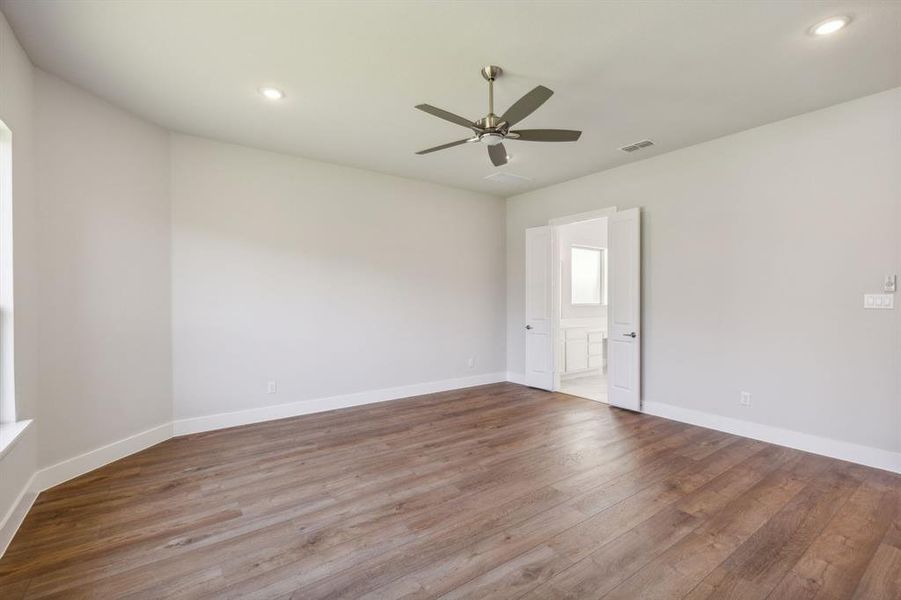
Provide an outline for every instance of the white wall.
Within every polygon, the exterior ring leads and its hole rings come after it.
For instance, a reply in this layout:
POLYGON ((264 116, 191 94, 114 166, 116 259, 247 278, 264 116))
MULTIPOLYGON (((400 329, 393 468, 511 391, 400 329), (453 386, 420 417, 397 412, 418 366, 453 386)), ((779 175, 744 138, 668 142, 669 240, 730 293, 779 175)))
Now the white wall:
POLYGON ((504 371, 505 257, 504 200, 431 184, 180 135, 172 135, 173 322, 175 414, 180 419, 397 386, 504 371), (278 382, 277 394, 265 394, 270 379, 278 382), (475 357, 475 368, 467 368, 467 357, 475 357))
POLYGON ((896 89, 508 199, 507 203, 508 371, 523 372, 523 230, 552 218, 609 206, 643 208, 643 399, 893 451, 901 450, 901 307, 891 311, 863 311, 862 294, 881 291, 883 275, 901 272, 901 135, 901 89, 896 89), (737 404, 742 390, 753 393, 750 409, 737 404))
POLYGON ((562 225, 558 230, 558 240, 560 247, 561 279, 560 291, 561 295, 561 319, 589 319, 600 320, 597 326, 606 326, 607 309, 605 305, 572 305, 571 268, 571 250, 573 246, 583 246, 603 248, 607 248, 607 218, 602 218, 562 225))
POLYGON ((172 420, 171 404, 169 139, 168 133, 46 73, 35 70, 37 154, 40 167, 37 189, 40 206, 40 402, 38 420, 41 432, 40 463, 44 467, 172 420))
MULTIPOLYGON (((0 13, 0 119, 12 130, 13 144, 12 168, 13 172, 14 285, 16 303, 14 311, 16 408, 18 419, 35 418, 37 411, 38 362, 37 349, 38 326, 37 309, 37 210, 33 184, 34 154, 33 112, 34 90, 32 66, 9 27, 4 16, 0 13)), ((3 521, 37 467, 37 426, 26 430, 19 439, 0 460, 0 549, 5 541, 2 529, 3 521)))

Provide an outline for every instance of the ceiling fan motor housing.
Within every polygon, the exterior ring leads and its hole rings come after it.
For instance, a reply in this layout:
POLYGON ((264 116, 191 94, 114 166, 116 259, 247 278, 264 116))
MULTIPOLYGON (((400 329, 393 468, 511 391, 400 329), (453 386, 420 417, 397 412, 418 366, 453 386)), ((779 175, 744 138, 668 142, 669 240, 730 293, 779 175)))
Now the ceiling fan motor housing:
POLYGON ((505 137, 502 133, 498 132, 488 132, 480 135, 478 140, 490 146, 493 146, 503 142, 505 137))

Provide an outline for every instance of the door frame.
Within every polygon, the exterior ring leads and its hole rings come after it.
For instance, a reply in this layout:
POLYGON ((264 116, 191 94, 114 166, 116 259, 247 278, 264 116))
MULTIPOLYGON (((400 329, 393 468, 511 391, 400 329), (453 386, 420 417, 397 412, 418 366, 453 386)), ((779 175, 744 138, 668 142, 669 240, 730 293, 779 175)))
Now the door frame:
POLYGON ((562 271, 561 258, 559 244, 559 227, 570 224, 602 218, 606 218, 618 211, 616 206, 550 219, 548 223, 551 251, 551 270, 550 274, 551 282, 551 327, 550 336, 553 346, 552 352, 553 374, 553 380, 552 391, 560 391, 561 369, 562 363, 560 317, 561 313, 562 271))

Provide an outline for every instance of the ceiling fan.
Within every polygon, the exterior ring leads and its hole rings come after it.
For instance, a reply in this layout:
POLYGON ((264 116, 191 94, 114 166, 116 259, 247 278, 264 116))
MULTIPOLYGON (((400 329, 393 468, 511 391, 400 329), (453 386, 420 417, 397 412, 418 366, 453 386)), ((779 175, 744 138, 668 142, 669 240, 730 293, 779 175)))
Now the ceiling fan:
POLYGON ((578 140, 582 131, 555 129, 538 129, 510 130, 514 125, 526 118, 553 95, 553 91, 543 86, 537 86, 518 100, 499 117, 493 113, 494 105, 493 83, 503 72, 500 67, 491 65, 481 68, 481 75, 489 82, 489 114, 478 121, 472 122, 462 117, 428 104, 419 104, 416 108, 432 115, 472 130, 474 135, 468 138, 425 149, 415 154, 422 155, 468 143, 481 142, 486 144, 491 162, 496 166, 507 164, 507 153, 502 142, 506 139, 525 141, 548 142, 566 142, 578 140))

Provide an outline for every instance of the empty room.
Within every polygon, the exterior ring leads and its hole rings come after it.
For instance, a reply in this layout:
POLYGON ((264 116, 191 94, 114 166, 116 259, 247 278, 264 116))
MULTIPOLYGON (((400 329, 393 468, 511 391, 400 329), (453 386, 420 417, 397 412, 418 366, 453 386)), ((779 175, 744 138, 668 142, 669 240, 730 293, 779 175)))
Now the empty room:
POLYGON ((0 600, 65 599, 368 599, 901 600, 901 0, 0 0, 0 600))

